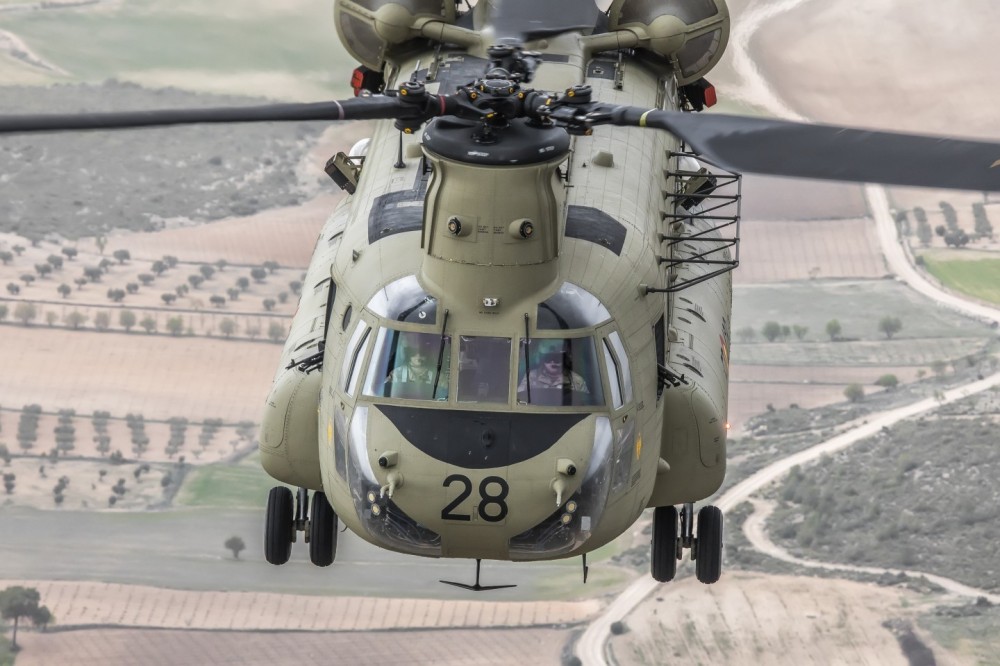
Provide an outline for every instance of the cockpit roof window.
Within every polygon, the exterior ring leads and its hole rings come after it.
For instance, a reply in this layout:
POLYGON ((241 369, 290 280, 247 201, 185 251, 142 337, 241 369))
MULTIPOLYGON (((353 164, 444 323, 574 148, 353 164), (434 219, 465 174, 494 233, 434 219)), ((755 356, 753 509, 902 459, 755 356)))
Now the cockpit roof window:
POLYGON ((556 293, 538 306, 537 325, 538 330, 566 330, 593 327, 610 319, 610 314, 605 306, 592 294, 583 288, 565 281, 556 293))
POLYGON ((429 295, 419 284, 415 276, 411 275, 397 280, 386 285, 375 294, 367 305, 367 310, 380 317, 395 321, 418 324, 436 324, 437 299, 429 295))

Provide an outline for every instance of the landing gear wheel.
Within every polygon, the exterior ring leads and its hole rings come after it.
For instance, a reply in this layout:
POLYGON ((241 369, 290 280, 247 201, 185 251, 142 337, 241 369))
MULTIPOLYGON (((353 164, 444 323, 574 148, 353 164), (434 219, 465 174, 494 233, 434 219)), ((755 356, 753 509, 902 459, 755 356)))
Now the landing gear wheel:
POLYGON ((714 506, 705 506, 698 512, 696 554, 696 576, 699 581, 705 584, 711 584, 716 582, 721 578, 723 542, 723 515, 720 509, 714 506))
POLYGON ((338 519, 323 492, 314 492, 311 505, 309 536, 309 552, 311 561, 315 566, 326 567, 333 563, 335 558, 338 535, 338 519))
POLYGON ((654 512, 651 549, 651 575, 657 582, 669 582, 675 577, 677 567, 678 533, 678 511, 673 505, 664 507, 657 507, 654 512))
POLYGON ((294 500, 291 490, 284 486, 272 488, 269 493, 267 505, 265 529, 265 557, 268 562, 275 565, 281 565, 287 562, 290 557, 293 538, 294 506, 294 500))

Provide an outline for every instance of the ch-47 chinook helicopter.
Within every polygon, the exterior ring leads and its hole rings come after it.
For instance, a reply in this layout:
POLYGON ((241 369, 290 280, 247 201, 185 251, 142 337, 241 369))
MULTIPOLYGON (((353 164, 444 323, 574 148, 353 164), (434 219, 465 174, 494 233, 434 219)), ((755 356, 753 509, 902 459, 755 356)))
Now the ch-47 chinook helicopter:
POLYGON ((372 139, 330 159, 326 172, 350 194, 324 225, 309 267, 304 290, 263 415, 259 450, 267 474, 288 485, 270 491, 264 548, 270 563, 286 563, 297 531, 305 531, 312 562, 323 567, 334 561, 339 521, 376 546, 414 555, 477 560, 475 590, 492 589, 478 580, 481 559, 529 561, 584 555, 626 531, 646 508, 653 507, 652 577, 670 581, 685 550, 690 550, 700 582, 714 583, 721 575, 723 518, 716 506, 693 507, 717 491, 725 475, 732 269, 738 264, 739 172, 987 191, 1000 191, 1000 144, 698 113, 714 102, 714 90, 703 78, 722 56, 730 25, 725 0, 615 0, 605 13, 586 0, 484 0, 463 12, 451 0, 336 0, 335 26, 347 50, 362 63, 353 80, 358 97, 340 102, 73 116, 0 117, 0 130, 10 132, 104 129, 189 123, 375 119, 372 139))

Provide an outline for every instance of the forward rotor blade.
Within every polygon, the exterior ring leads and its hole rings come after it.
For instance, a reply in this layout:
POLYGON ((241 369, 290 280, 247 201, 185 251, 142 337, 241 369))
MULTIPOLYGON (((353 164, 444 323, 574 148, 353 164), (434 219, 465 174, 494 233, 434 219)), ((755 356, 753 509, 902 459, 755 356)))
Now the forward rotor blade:
POLYGON ((1000 142, 995 142, 899 133, 717 114, 687 113, 656 110, 650 111, 629 107, 614 114, 613 124, 653 127, 669 131, 712 162, 732 171, 841 181, 869 182, 895 185, 980 191, 1000 191, 1000 142))
POLYGON ((122 112, 33 115, 0 115, 0 133, 17 133, 137 128, 207 123, 232 123, 374 119, 409 117, 410 112, 416 114, 419 110, 395 97, 374 96, 329 102, 262 105, 263 106, 169 109, 122 112))

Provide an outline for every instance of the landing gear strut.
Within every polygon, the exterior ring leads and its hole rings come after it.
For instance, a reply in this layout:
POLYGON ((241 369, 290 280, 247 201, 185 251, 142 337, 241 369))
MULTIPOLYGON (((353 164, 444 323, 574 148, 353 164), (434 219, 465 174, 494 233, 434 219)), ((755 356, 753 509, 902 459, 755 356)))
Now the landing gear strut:
POLYGON ((651 552, 651 575, 656 581, 665 582, 672 580, 676 573, 677 561, 681 559, 685 549, 691 550, 691 558, 696 562, 696 577, 701 583, 710 584, 717 582, 721 578, 723 539, 723 514, 716 506, 704 506, 698 513, 696 527, 693 503, 685 503, 679 513, 674 506, 656 507, 653 518, 651 552))
POLYGON ((268 498, 265 528, 265 559, 273 565, 284 565, 290 558, 292 543, 296 542, 297 532, 304 532, 304 542, 309 543, 310 559, 316 566, 328 566, 334 561, 338 534, 338 519, 323 492, 314 492, 312 499, 311 513, 309 509, 309 491, 301 486, 294 497, 291 490, 280 485, 271 489, 268 498))

